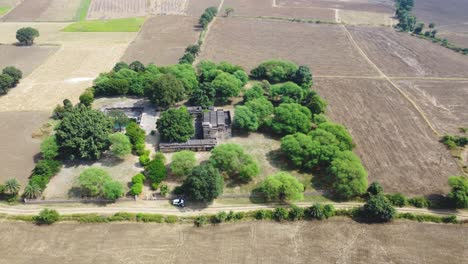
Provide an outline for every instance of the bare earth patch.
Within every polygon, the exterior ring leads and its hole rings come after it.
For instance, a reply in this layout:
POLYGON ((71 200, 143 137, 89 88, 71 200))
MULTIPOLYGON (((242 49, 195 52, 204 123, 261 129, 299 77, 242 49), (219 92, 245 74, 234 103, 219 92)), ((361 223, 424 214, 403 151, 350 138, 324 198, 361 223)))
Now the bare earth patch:
POLYGON ((348 28, 356 42, 363 50, 366 54, 386 75, 394 77, 400 76, 411 77, 468 77, 468 62, 467 57, 439 45, 426 40, 417 38, 405 33, 400 33, 391 28, 375 27, 354 27, 350 26, 348 28))
POLYGON ((443 144, 439 143, 437 138, 412 105, 387 82, 380 80, 343 79, 339 80, 323 79, 316 79, 314 89, 329 102, 327 114, 333 120, 347 126, 357 145, 356 150, 369 173, 369 182, 376 181, 382 184, 387 192, 399 192, 409 195, 423 195, 437 193, 445 193, 449 190, 447 180, 449 176, 456 175, 460 172, 455 162, 443 144))
POLYGON ((464 81, 421 81, 402 80, 397 83, 423 110, 437 130, 444 134, 448 133, 453 134, 460 133, 459 128, 462 127, 468 127, 468 82, 464 81))
POLYGON ((393 13, 394 11, 394 2, 391 0, 326 0, 274 0, 277 6, 282 7, 309 8, 319 8, 342 9, 347 10, 366 11, 370 12, 393 13))
POLYGON ((149 1, 145 0, 92 0, 88 10, 87 20, 97 20, 110 19, 121 18, 134 17, 145 16, 148 12, 148 7, 149 1))
POLYGON ((11 22, 28 21, 26 22, 37 21, 72 21, 75 17, 76 12, 79 7, 82 0, 23 0, 18 6, 3 18, 3 21, 11 22))
POLYGON ((127 223, 93 224, 62 223, 49 226, 37 226, 28 223, 4 222, 0 224, 0 231, 3 235, 0 245, 0 252, 5 263, 31 263, 40 259, 40 263, 58 264, 67 263, 187 263, 188 256, 192 263, 371 263, 462 263, 468 256, 466 252, 468 230, 467 226, 423 223, 400 221, 391 224, 373 225, 359 224, 347 219, 334 219, 329 221, 300 222, 280 224, 271 222, 248 222, 198 228, 189 225, 145 224, 127 223))
POLYGON ((215 61, 228 61, 232 63, 241 65, 250 70, 265 60, 274 59, 280 59, 291 60, 301 65, 308 65, 315 75, 366 75, 376 75, 376 72, 353 46, 341 26, 333 25, 321 25, 264 19, 244 19, 232 17, 230 18, 218 18, 212 26, 205 43, 200 58, 215 61))
POLYGON ((0 158, 0 181, 1 183, 10 178, 17 178, 23 187, 27 182, 35 163, 35 159, 38 158, 40 150, 39 148, 41 141, 40 139, 35 139, 31 136, 49 117, 50 112, 0 112, 0 133, 1 137, 0 158))
POLYGON ((167 65, 176 64, 184 52, 186 47, 197 42, 200 29, 198 27, 198 17, 180 16, 153 16, 146 21, 139 35, 130 45, 121 59, 129 63, 138 60, 145 64, 154 63, 157 65, 167 65))
POLYGON ((12 45, 0 45, 0 69, 9 66, 15 66, 23 72, 23 78, 30 74, 32 72, 46 60, 50 56, 54 54, 59 48, 58 46, 43 46, 21 47, 16 46, 12 45))
POLYGON ((187 15, 196 17, 200 17, 203 12, 204 12, 206 8, 214 6, 214 7, 218 7, 221 2, 221 0, 188 0, 188 4, 186 14, 187 12, 187 15))

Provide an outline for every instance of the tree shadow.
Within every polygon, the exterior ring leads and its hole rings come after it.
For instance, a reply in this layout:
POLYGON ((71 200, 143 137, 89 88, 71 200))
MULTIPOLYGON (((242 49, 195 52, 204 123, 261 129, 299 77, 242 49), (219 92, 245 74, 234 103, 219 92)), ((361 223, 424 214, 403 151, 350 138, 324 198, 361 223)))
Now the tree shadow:
POLYGON ((68 192, 68 197, 71 198, 82 198, 82 195, 81 188, 77 187, 72 187, 68 192))
POLYGON ((279 149, 275 150, 273 150, 266 153, 266 158, 270 165, 275 168, 281 170, 295 170, 294 166, 290 163, 284 153, 279 149))

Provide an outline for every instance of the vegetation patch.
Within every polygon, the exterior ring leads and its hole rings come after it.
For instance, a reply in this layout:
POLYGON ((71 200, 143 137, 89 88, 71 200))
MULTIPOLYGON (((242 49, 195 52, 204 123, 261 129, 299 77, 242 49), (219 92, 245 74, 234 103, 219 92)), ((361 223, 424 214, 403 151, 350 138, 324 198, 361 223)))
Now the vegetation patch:
POLYGON ((65 32, 138 32, 141 28, 145 20, 144 16, 139 18, 130 18, 118 19, 106 20, 80 21, 69 25, 62 30, 65 32))
POLYGON ((4 6, 0 6, 0 16, 1 16, 8 12, 11 8, 9 7, 4 6))
POLYGON ((89 7, 91 3, 91 0, 82 0, 75 16, 75 20, 80 21, 82 21, 86 19, 88 12, 89 7))

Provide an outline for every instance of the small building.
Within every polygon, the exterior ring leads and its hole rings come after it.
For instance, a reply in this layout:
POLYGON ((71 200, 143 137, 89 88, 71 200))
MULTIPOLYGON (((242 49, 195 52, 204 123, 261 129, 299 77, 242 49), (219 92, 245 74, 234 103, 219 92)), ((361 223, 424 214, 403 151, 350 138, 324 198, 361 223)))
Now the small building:
POLYGON ((231 116, 229 111, 225 111, 222 109, 215 110, 214 108, 191 107, 187 110, 194 116, 195 136, 186 142, 182 143, 160 143, 159 148, 161 152, 174 152, 183 150, 200 151, 211 151, 217 144, 219 139, 229 138, 231 135, 231 116))

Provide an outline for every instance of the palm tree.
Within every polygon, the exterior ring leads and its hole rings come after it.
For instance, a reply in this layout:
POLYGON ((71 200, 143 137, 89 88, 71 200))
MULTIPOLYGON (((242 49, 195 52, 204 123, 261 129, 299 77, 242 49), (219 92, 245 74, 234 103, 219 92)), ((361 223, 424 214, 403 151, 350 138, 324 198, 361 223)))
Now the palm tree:
POLYGON ((40 187, 36 184, 28 184, 25 188, 24 192, 24 196, 29 199, 33 199, 38 197, 41 195, 42 191, 40 187))
POLYGON ((10 179, 5 182, 4 192, 11 194, 15 194, 14 195, 18 194, 19 191, 21 186, 17 180, 18 179, 12 178, 14 179, 10 179))

